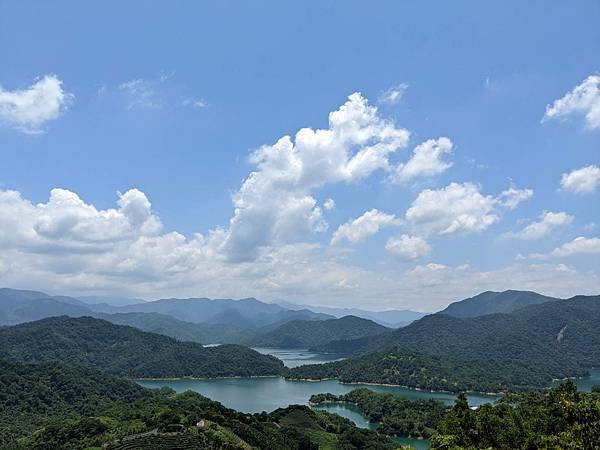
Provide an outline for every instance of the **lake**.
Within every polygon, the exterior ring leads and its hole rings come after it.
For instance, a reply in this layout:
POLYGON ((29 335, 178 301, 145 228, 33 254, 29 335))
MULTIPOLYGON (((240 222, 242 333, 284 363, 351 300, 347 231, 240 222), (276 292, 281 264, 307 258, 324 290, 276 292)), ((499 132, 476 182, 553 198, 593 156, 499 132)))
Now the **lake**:
MULTIPOLYGON (((311 395, 329 392, 338 395, 347 393, 359 387, 366 387, 376 392, 393 393, 409 399, 437 399, 449 405, 453 404, 455 396, 449 393, 423 391, 395 386, 380 386, 360 384, 343 384, 333 380, 317 381, 293 381, 278 377, 256 378, 206 379, 200 380, 186 379, 164 380, 138 380, 139 384, 149 388, 156 388, 167 386, 178 392, 195 391, 230 408, 240 411, 250 413, 273 410, 295 404, 306 404, 311 395)), ((340 359, 334 356, 321 354, 295 349, 272 349, 260 348, 256 350, 266 354, 271 354, 282 360, 287 367, 295 367, 303 364, 320 363, 340 359)), ((359 410, 351 405, 329 404, 318 406, 317 408, 338 414, 351 420, 359 427, 375 429, 376 424, 369 423, 359 410)), ((600 384, 600 369, 595 369, 590 371, 592 377, 574 380, 580 389, 589 391, 594 384, 600 384)), ((494 401, 497 397, 479 394, 472 394, 468 396, 470 405, 475 406, 494 401)), ((429 448, 429 441, 403 438, 397 438, 397 442, 410 445, 419 450, 429 448)))
MULTIPOLYGON (((156 388, 167 386, 180 393, 189 390, 197 392, 228 407, 239 411, 251 413, 269 411, 295 404, 305 405, 313 394, 323 393, 344 394, 359 387, 366 387, 377 392, 394 393, 410 399, 430 398, 440 400, 447 404, 453 404, 455 396, 449 393, 421 391, 393 386, 379 386, 359 384, 343 384, 333 380, 317 381, 293 381, 278 377, 256 378, 207 379, 199 380, 187 379, 165 380, 138 380, 139 384, 149 388, 156 388)), ((282 360, 287 367, 296 367, 304 364, 320 363, 342 359, 333 355, 313 353, 303 349, 281 349, 255 348, 259 352, 272 355, 282 360)), ((351 420, 359 427, 375 429, 376 424, 369 423, 359 410, 351 405, 328 404, 319 406, 317 408, 338 414, 351 420)), ((395 442, 410 445, 419 450, 429 448, 429 441, 396 437, 395 442)), ((483 395, 470 395, 469 403, 474 406, 493 401, 496 397, 483 395)))

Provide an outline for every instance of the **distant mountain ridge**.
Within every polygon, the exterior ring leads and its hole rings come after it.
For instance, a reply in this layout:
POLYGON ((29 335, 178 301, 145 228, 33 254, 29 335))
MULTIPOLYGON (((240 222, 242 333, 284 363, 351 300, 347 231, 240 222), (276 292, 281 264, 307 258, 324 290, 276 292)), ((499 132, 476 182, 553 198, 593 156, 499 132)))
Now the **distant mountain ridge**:
POLYGON ((559 298, 551 297, 529 291, 508 290, 501 292, 487 291, 470 298, 452 303, 439 313, 442 313, 461 318, 477 317, 489 314, 502 313, 509 313, 528 306, 554 301, 561 300, 559 298))
POLYGON ((331 319, 320 321, 313 321, 297 320, 288 322, 271 331, 256 337, 248 343, 254 347, 299 348, 305 348, 326 343, 336 339, 349 339, 377 335, 391 330, 370 320, 352 316, 346 316, 338 319, 331 319))
POLYGON ((390 328, 395 328, 407 325, 412 322, 421 318, 428 314, 410 310, 395 310, 393 309, 381 311, 373 311, 356 308, 340 308, 316 306, 301 305, 284 301, 280 301, 276 303, 287 308, 294 309, 300 309, 307 308, 313 311, 328 314, 340 318, 346 316, 354 316, 371 320, 384 326, 390 328))
POLYGON ((133 303, 134 299, 112 299, 112 303, 121 303, 120 305, 107 303, 110 299, 99 297, 84 297, 87 302, 72 297, 62 296, 52 296, 42 292, 2 288, 0 292, 0 325, 12 325, 53 316, 67 315, 72 317, 95 316, 102 314, 145 313, 157 313, 172 317, 183 322, 202 323, 216 325, 227 325, 235 328, 258 329, 273 329, 291 320, 322 320, 334 318, 333 316, 304 309, 298 310, 290 310, 278 305, 262 302, 253 298, 248 298, 239 300, 198 298, 180 299, 164 299, 153 301, 133 303))

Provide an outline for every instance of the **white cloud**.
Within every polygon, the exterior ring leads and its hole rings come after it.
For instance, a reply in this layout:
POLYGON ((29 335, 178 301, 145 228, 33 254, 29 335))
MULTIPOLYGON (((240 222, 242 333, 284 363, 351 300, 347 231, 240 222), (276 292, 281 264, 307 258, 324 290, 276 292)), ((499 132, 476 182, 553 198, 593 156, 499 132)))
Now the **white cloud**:
POLYGON ((126 95, 127 101, 128 109, 142 108, 143 109, 157 109, 162 107, 163 103, 155 88, 155 83, 145 79, 139 78, 121 83, 117 88, 126 95))
POLYGON ((595 237, 593 238, 586 238, 581 236, 574 239, 573 241, 566 243, 552 251, 552 255, 560 257, 569 256, 579 254, 600 254, 600 238, 595 237))
POLYGON ((427 255, 431 252, 431 247, 423 238, 416 236, 411 236, 404 234, 397 237, 393 237, 388 240, 385 247, 388 252, 405 260, 415 260, 427 255))
POLYGON ((586 126, 591 129, 600 128, 600 75, 590 75, 580 84, 561 98, 554 101, 553 105, 548 105, 544 116, 544 120, 562 117, 577 113, 585 115, 586 126))
POLYGON ((385 103, 393 105, 401 101, 402 98, 409 86, 407 83, 402 83, 388 89, 382 93, 378 99, 379 103, 385 103))
POLYGON ((476 232, 485 230, 499 219, 495 211, 496 200, 491 196, 485 196, 480 193, 478 186, 471 183, 465 183, 461 184, 453 182, 444 188, 437 190, 426 189, 419 194, 406 212, 406 220, 423 233, 433 235, 443 235, 464 232, 476 232))
POLYGON ((323 205, 325 210, 332 210, 336 207, 334 199, 329 198, 327 199, 326 199, 323 205))
POLYGON ((570 172, 562 174, 561 185, 562 188, 578 194, 589 194, 594 192, 600 183, 600 166, 590 165, 570 172))
POLYGON ((432 176, 443 172, 452 166, 452 162, 447 162, 441 159, 443 155, 452 154, 453 144, 450 139, 441 136, 440 138, 427 140, 416 147, 410 160, 404 164, 400 163, 391 175, 391 181, 399 183, 404 183, 416 177, 423 176, 432 176))
POLYGON ((564 212, 555 212, 545 211, 540 215, 539 220, 528 225, 519 232, 507 234, 508 237, 516 237, 521 239, 530 240, 539 239, 562 227, 564 227, 572 223, 574 217, 564 212))
POLYGON ((503 191, 498 197, 498 201, 501 205, 513 210, 522 202, 528 200, 533 197, 533 190, 529 189, 518 189, 512 186, 508 189, 503 191))
POLYGON ((377 309, 408 308, 430 311, 444 307, 450 302, 482 291, 514 288, 538 291, 548 295, 565 296, 597 293, 600 277, 597 271, 578 272, 561 265, 517 265, 485 271, 466 266, 453 267, 433 263, 406 270, 369 270, 332 260, 327 250, 313 244, 296 244, 265 247, 254 261, 230 263, 220 250, 227 231, 215 230, 205 235, 198 234, 188 237, 176 232, 161 233, 159 220, 143 192, 131 190, 119 196, 116 207, 103 210, 83 201, 74 192, 58 189, 52 192, 47 202, 36 204, 24 198, 16 191, 0 191, 0 273, 2 285, 75 295, 80 294, 129 295, 149 298, 202 296, 231 298, 253 296, 268 300, 284 298, 294 302, 338 306, 358 306, 377 309))
POLYGON ((142 192, 136 189, 132 189, 123 194, 119 194, 118 209, 97 210, 94 206, 85 203, 73 192, 63 189, 52 189, 48 202, 35 205, 25 200, 15 191, 0 191, 0 248, 26 248, 41 252, 75 252, 82 253, 103 251, 115 243, 141 236, 154 236, 158 234, 162 226, 159 219, 152 214, 150 202, 142 192))
POLYGON ((61 80, 54 75, 47 75, 38 79, 28 89, 10 91, 0 88, 0 121, 23 132, 34 134, 44 132, 43 128, 46 123, 59 117, 68 107, 74 96, 63 89, 61 80))
POLYGON ((187 98, 182 101, 183 106, 191 106, 199 109, 208 107, 208 104, 202 99, 197 99, 187 98))
POLYGON ((341 225, 334 233, 331 242, 332 246, 345 240, 351 243, 357 243, 377 233, 382 228, 400 224, 394 215, 384 213, 376 209, 365 212, 362 216, 349 221, 341 225))
POLYGON ((370 105, 360 93, 353 93, 339 109, 329 114, 329 127, 325 129, 304 128, 298 131, 294 139, 289 136, 282 137, 274 145, 265 145, 252 153, 249 161, 257 167, 243 182, 241 188, 232 197, 235 210, 227 231, 224 250, 232 260, 249 260, 257 257, 261 247, 296 241, 305 234, 326 229, 326 224, 322 218, 320 209, 311 194, 313 190, 325 184, 356 181, 366 178, 376 171, 389 169, 389 158, 393 153, 407 145, 409 132, 380 117, 376 108, 370 105))

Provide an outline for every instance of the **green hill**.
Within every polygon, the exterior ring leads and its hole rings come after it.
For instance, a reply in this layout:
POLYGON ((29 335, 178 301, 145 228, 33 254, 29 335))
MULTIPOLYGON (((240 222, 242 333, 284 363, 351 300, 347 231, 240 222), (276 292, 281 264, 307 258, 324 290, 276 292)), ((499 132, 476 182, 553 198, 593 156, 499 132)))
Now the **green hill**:
POLYGON ((272 412, 251 415, 236 412, 193 392, 177 394, 167 388, 159 391, 145 389, 131 382, 113 377, 94 369, 84 368, 69 368, 59 364, 17 365, 0 362, 0 447, 17 450, 59 450, 103 447, 114 450, 137 449, 274 449, 289 450, 325 448, 346 450, 368 448, 386 450, 395 448, 391 441, 373 431, 358 429, 348 420, 333 414, 312 410, 305 406, 292 406, 272 412))
POLYGON ((258 332, 254 330, 238 327, 233 325, 198 323, 194 323, 183 321, 167 315, 156 313, 133 313, 101 314, 95 314, 95 317, 103 319, 115 324, 131 326, 144 331, 160 334, 172 337, 182 341, 188 341, 197 342, 205 344, 222 344, 237 343, 241 344, 249 341, 255 337, 258 332))
MULTIPOLYGON (((383 362, 393 358, 394 351, 380 349, 406 349, 436 358, 445 364, 466 364, 469 375, 465 379, 463 374, 458 380, 460 384, 467 382, 474 390, 491 390, 518 389, 547 386, 554 378, 585 375, 588 368, 598 366, 600 361, 600 296, 579 296, 571 299, 544 303, 527 307, 508 314, 496 314, 464 319, 441 314, 427 316, 403 328, 378 336, 352 341, 340 341, 320 348, 365 355, 361 357, 327 365, 347 381, 388 382, 384 371, 379 374, 383 362), (490 377, 490 366, 495 369, 491 371, 499 376, 490 377), (374 374, 369 380, 363 379, 367 374, 374 374)), ((397 384, 425 387, 436 385, 441 389, 440 377, 448 381, 457 379, 443 370, 433 362, 424 364, 423 371, 431 370, 430 375, 423 380, 414 376, 403 378, 412 372, 400 368, 407 362, 398 363, 394 373, 397 384)), ((324 369, 310 366, 290 370, 290 377, 311 377, 310 368, 316 376, 324 369)))
POLYGON ((226 345, 208 348, 194 342, 180 342, 172 338, 152 333, 143 332, 131 327, 115 325, 106 321, 88 317, 77 318, 54 317, 0 329, 0 358, 11 362, 34 363, 57 361, 70 366, 96 367, 113 374, 131 377, 210 377, 276 375, 283 371, 283 363, 274 357, 260 354, 248 348, 235 345, 226 345))
POLYGON ((358 338, 380 334, 391 330, 370 320, 352 316, 346 316, 341 318, 318 321, 297 320, 288 322, 274 330, 256 337, 250 341, 251 345, 257 347, 296 348, 306 348, 312 346, 324 344, 333 340, 358 338))
POLYGON ((461 318, 477 317, 490 314, 501 313, 509 313, 528 306, 560 300, 557 298, 545 296, 534 292, 528 291, 506 290, 508 291, 498 292, 488 291, 467 299, 452 303, 445 309, 441 313, 461 318))

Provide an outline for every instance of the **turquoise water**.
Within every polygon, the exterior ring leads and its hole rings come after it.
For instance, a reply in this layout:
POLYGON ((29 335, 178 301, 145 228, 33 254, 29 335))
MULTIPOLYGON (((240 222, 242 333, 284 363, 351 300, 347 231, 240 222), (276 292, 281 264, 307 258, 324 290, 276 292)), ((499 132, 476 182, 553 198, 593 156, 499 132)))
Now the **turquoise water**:
POLYGON ((264 348, 252 348, 260 353, 271 355, 276 357, 282 361, 288 367, 293 368, 301 365, 322 363, 341 360, 342 358, 329 354, 324 354, 312 352, 304 349, 286 349, 264 348))
MULTIPOLYGON (((321 393, 345 394, 358 387, 366 387, 377 392, 387 392, 397 394, 410 399, 430 398, 440 400, 447 404, 454 404, 454 394, 422 391, 393 386, 378 386, 359 384, 343 384, 333 380, 317 381, 293 381, 278 377, 257 378, 204 379, 200 380, 186 379, 162 380, 138 380, 139 384, 151 388, 156 388, 167 386, 178 392, 195 391, 228 407, 239 411, 251 413, 265 411, 269 412, 293 404, 306 404, 311 395, 321 393)), ((481 395, 470 395, 469 400, 471 405, 475 406, 494 401, 496 397, 481 395)))
MULTIPOLYGON (((449 393, 423 391, 395 386, 382 386, 359 384, 343 384, 333 380, 317 381, 293 381, 278 377, 257 378, 208 379, 202 380, 185 379, 165 380, 138 380, 139 384, 151 388, 167 386, 178 392, 195 391, 228 407, 239 411, 251 413, 273 410, 295 404, 306 404, 311 395, 330 392, 337 395, 344 394, 358 387, 366 387, 376 392, 393 393, 409 399, 437 399, 449 405, 453 404, 455 396, 449 393)), ((256 350, 266 354, 271 354, 279 358, 289 367, 295 367, 303 364, 320 363, 339 359, 331 355, 326 355, 295 349, 271 349, 261 348, 256 350)), ((370 423, 355 406, 342 404, 325 404, 315 408, 338 414, 351 420, 359 427, 374 429, 377 424, 370 423)), ((580 390, 589 391, 594 384, 600 384, 600 369, 592 369, 590 377, 574 380, 580 390)), ((494 401, 498 397, 479 394, 472 394, 468 396, 471 407, 494 401)), ((429 441, 404 438, 395 438, 397 442, 412 446, 418 450, 429 448, 429 441)))
MULTIPOLYGON (((354 422, 358 427, 371 429, 375 430, 377 427, 377 423, 370 423, 362 414, 359 408, 350 404, 325 404, 314 407, 317 409, 326 411, 337 414, 354 422)), ((393 438, 394 441, 404 445, 409 445, 418 450, 425 450, 430 448, 430 442, 427 440, 407 438, 393 438)))
MULTIPOLYGON (((392 386, 379 386, 359 384, 343 384, 333 380, 319 381, 293 381, 278 377, 267 377, 265 378, 243 378, 198 380, 186 379, 164 380, 137 380, 141 385, 151 388, 167 386, 178 392, 183 392, 189 390, 195 391, 228 407, 239 411, 251 413, 269 411, 294 404, 306 404, 311 395, 328 392, 339 395, 346 393, 358 387, 366 387, 377 392, 385 392, 397 394, 410 399, 433 398, 451 405, 454 401, 454 395, 447 393, 422 391, 392 386)), ((317 407, 335 413, 352 420, 357 426, 374 429, 376 424, 370 424, 358 410, 350 405, 336 405, 332 404, 317 407)), ((400 438, 394 440, 405 445, 410 445, 419 450, 429 448, 429 442, 424 440, 400 438)), ((481 395, 469 395, 469 403, 474 406, 494 401, 496 397, 481 395)))
MULTIPOLYGON (((600 368, 589 369, 590 375, 591 376, 587 377, 578 379, 572 379, 577 386, 580 391, 590 392, 593 385, 600 385, 600 368)), ((555 385, 560 383, 560 381, 553 383, 555 385)))

